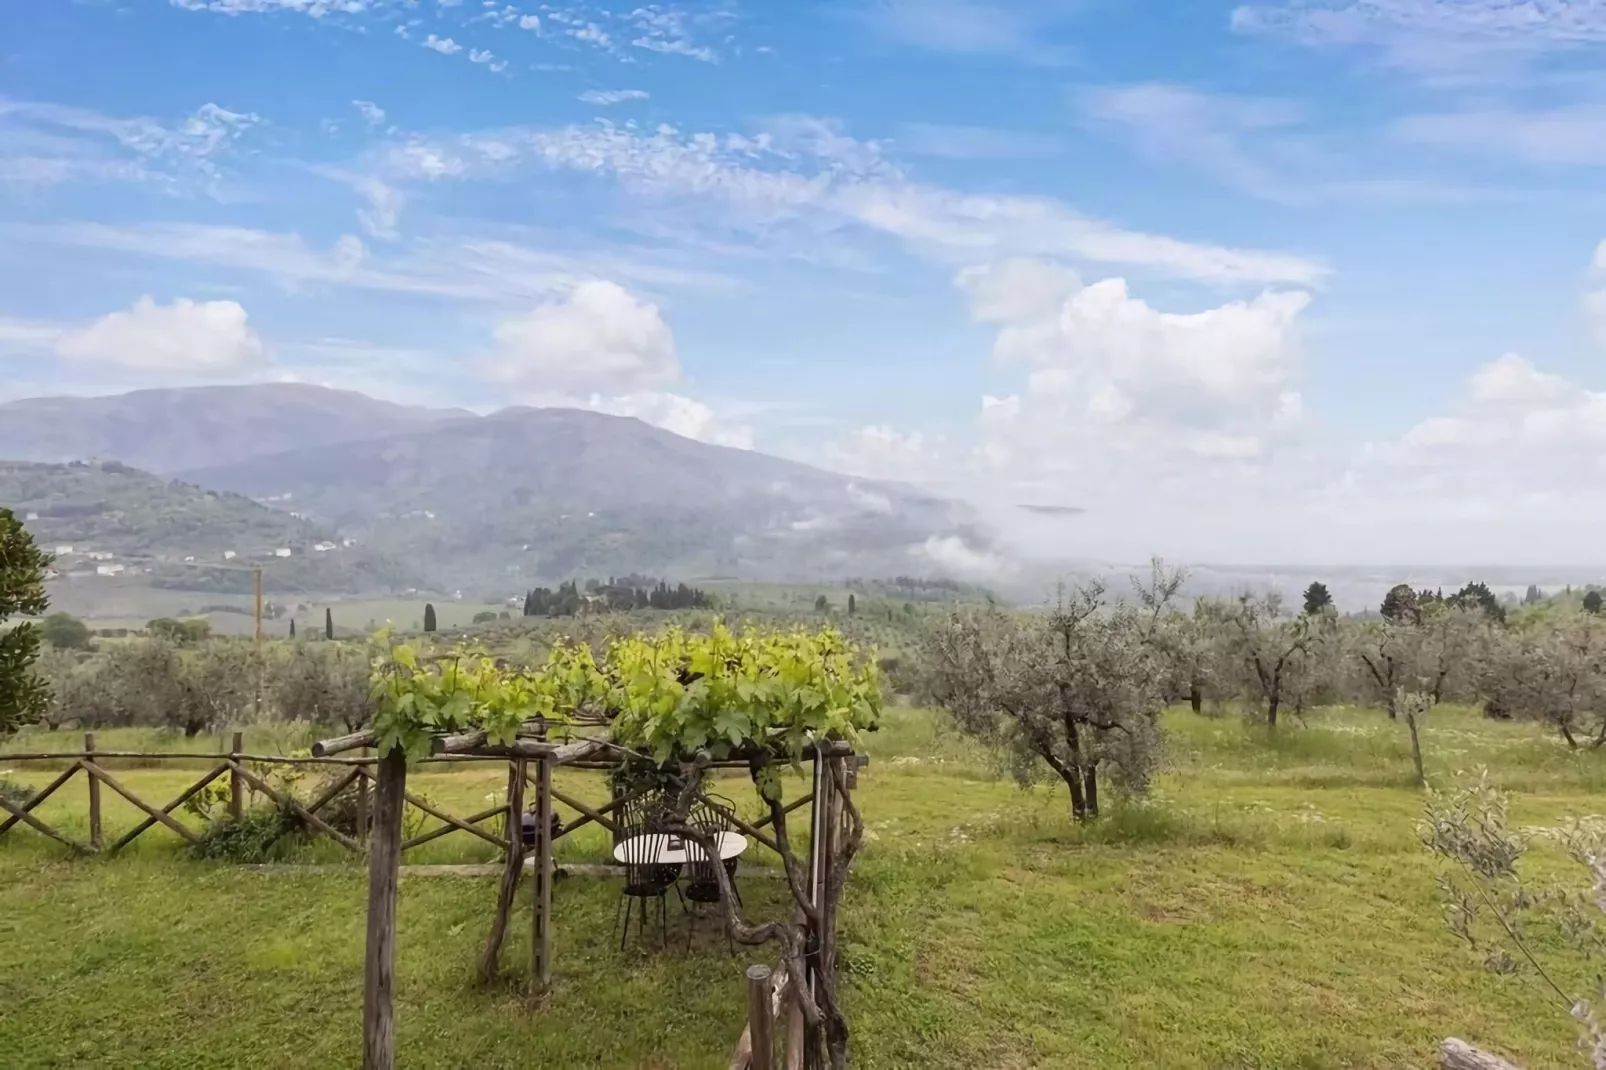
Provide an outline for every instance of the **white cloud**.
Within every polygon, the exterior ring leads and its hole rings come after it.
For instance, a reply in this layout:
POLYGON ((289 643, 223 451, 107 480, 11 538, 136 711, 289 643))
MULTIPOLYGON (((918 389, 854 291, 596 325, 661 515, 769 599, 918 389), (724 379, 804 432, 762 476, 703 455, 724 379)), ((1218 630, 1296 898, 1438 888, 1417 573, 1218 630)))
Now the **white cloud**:
POLYGON ((219 163, 246 133, 263 122, 255 113, 235 112, 209 102, 175 125, 146 117, 122 118, 58 104, 13 101, 0 98, 0 179, 37 185, 73 180, 96 181, 141 181, 165 184, 177 193, 214 183, 221 173, 219 163))
POLYGON ((386 111, 373 102, 364 100, 352 100, 352 105, 366 122, 372 126, 383 122, 386 116, 386 111))
POLYGON ((445 55, 452 55, 462 51, 464 47, 449 37, 441 38, 431 32, 422 44, 426 47, 445 55))
POLYGON ((377 179, 365 177, 356 181, 355 188, 368 202, 369 208, 359 210, 358 216, 364 232, 374 237, 394 239, 397 235, 397 223, 406 198, 401 192, 377 179))
POLYGON ((553 393, 605 392, 634 393, 672 384, 679 377, 680 367, 672 334, 655 304, 639 299, 614 282, 590 281, 577 286, 565 298, 540 305, 527 313, 502 320, 495 330, 497 353, 483 368, 490 380, 553 393))
POLYGON ((912 555, 941 572, 959 578, 974 581, 996 580, 1011 574, 1015 569, 1013 563, 992 551, 974 547, 958 536, 931 536, 926 542, 910 549, 912 555))
POLYGON ((384 0, 170 0, 173 6, 192 11, 210 11, 230 15, 253 13, 293 12, 320 19, 332 14, 355 15, 382 4, 384 0))
POLYGON ((541 29, 541 21, 538 15, 524 15, 519 18, 518 25, 520 29, 538 31, 541 29))
POLYGON ((709 228, 741 231, 771 238, 790 227, 806 229, 815 242, 845 222, 900 239, 916 249, 941 259, 969 261, 1014 255, 1062 256, 1094 262, 1138 266, 1160 274, 1220 282, 1290 282, 1308 286, 1326 274, 1323 264, 1303 256, 1196 243, 1127 229, 1085 217, 1050 197, 963 193, 909 181, 885 159, 877 143, 856 141, 821 121, 791 119, 754 135, 685 134, 664 124, 649 132, 609 123, 552 130, 507 130, 461 139, 456 145, 416 144, 413 150, 453 164, 465 177, 484 170, 501 176, 521 158, 550 167, 609 176, 643 196, 689 198, 709 202, 711 209, 703 221, 709 228), (469 156, 477 142, 498 145, 504 155, 481 166, 469 156))
POLYGON ((470 49, 469 58, 472 63, 488 66, 494 72, 499 72, 505 69, 507 65, 505 61, 498 60, 494 54, 488 50, 470 49))
POLYGON ((601 412, 637 418, 681 436, 713 444, 742 449, 753 449, 754 430, 748 425, 723 417, 707 404, 679 394, 650 391, 613 396, 592 395, 584 406, 601 412))
POLYGON ((1435 79, 1459 81, 1505 77, 1543 55, 1606 42, 1606 2, 1599 0, 1292 0, 1279 5, 1259 4, 1241 6, 1232 13, 1231 25, 1238 32, 1282 37, 1307 46, 1372 48, 1389 64, 1435 79))
POLYGON ((634 47, 664 54, 679 55, 709 63, 718 63, 719 57, 712 47, 695 43, 692 18, 687 12, 660 5, 648 4, 634 9, 627 15, 622 16, 636 34, 630 43, 634 47))
POLYGON ((589 90, 580 94, 578 99, 585 103, 601 106, 606 106, 628 101, 649 99, 650 95, 647 91, 635 89, 625 89, 621 90, 589 90))
POLYGON ((1579 166, 1606 166, 1606 104, 1590 102, 1543 110, 1486 109, 1407 116, 1395 121, 1388 130, 1391 139, 1404 143, 1452 148, 1479 154, 1495 154, 1504 159, 1515 158, 1542 165, 1579 166))
POLYGON ((71 363, 118 366, 126 369, 204 376, 233 373, 261 364, 267 356, 261 337, 247 325, 247 312, 235 301, 196 302, 182 297, 165 306, 156 304, 149 296, 143 296, 128 310, 111 313, 79 329, 66 332, 56 339, 54 349, 60 358, 71 363))
POLYGON ((931 481, 943 457, 943 444, 937 439, 918 432, 905 433, 884 425, 872 425, 855 429, 827 447, 822 460, 828 468, 867 478, 925 483, 931 481))
POLYGON ((978 322, 995 323, 1034 322, 1053 315, 1067 297, 1081 288, 1081 281, 1075 272, 1055 262, 1026 258, 1015 258, 962 269, 954 283, 968 295, 973 318, 978 322))
POLYGON ((1591 322, 1596 337, 1602 345, 1606 347, 1606 239, 1597 246, 1594 256, 1591 272, 1594 289, 1586 294, 1585 301, 1586 314, 1591 322))

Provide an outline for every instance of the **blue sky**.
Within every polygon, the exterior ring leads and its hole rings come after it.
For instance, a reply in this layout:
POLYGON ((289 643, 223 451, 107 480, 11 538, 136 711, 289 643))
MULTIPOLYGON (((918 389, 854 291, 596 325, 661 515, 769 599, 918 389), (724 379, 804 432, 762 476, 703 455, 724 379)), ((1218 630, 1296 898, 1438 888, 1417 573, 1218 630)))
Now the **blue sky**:
MULTIPOLYGON (((1214 561, 1598 563, 1606 484, 1606 0, 1267 0, 1263 2, 860 0, 788 5, 735 0, 630 7, 430 0, 37 0, 0 9, 0 396, 108 392, 150 385, 294 379, 437 405, 574 404, 639 416, 688 435, 930 486, 977 501, 1023 549, 1132 559, 1150 552, 1214 561), (1019 502, 1086 507, 1075 523, 1024 520, 1019 502)), ((983 571, 1001 566, 980 553, 947 564, 983 571)))

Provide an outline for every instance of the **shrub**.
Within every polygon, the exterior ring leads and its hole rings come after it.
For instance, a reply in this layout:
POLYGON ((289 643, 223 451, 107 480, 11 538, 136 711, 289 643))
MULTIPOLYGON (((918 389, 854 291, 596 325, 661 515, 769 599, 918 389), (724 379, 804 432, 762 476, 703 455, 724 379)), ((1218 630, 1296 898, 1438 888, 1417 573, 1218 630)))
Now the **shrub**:
POLYGON ((33 797, 36 790, 29 785, 0 776, 0 797, 17 806, 23 805, 33 797))

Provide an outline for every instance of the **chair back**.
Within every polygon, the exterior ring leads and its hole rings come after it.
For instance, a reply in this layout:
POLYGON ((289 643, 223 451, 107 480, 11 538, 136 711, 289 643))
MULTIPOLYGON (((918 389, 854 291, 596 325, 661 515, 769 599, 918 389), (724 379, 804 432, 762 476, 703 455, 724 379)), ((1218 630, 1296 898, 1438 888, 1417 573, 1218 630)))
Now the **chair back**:
POLYGON ((700 797, 693 804, 687 819, 687 825, 713 841, 714 854, 709 857, 689 843, 687 872, 690 885, 699 888, 718 888, 718 879, 714 869, 722 864, 717 850, 721 836, 733 828, 726 809, 706 797, 700 797))
POLYGON ((643 795, 628 800, 616 809, 617 821, 622 839, 621 846, 627 888, 646 888, 669 887, 678 876, 679 866, 658 862, 658 853, 662 843, 656 836, 663 835, 662 800, 653 795, 643 795))

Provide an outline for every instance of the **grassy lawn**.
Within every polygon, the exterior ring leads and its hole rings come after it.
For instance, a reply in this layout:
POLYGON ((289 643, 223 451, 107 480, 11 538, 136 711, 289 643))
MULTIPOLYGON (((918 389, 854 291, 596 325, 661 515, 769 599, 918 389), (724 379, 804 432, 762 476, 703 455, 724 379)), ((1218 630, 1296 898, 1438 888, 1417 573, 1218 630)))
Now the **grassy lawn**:
MULTIPOLYGON (((1169 761, 1151 802, 1074 829, 1062 792, 1018 793, 919 711, 896 710, 876 737, 858 796, 870 830, 842 920, 856 1065, 871 1067, 1409 1067, 1430 1065, 1437 1041, 1456 1034, 1538 1068, 1580 1065, 1571 1024, 1529 979, 1492 977, 1443 928, 1434 884, 1436 869, 1412 831, 1421 808, 1404 731, 1370 711, 1326 711, 1272 739, 1235 721, 1170 714, 1169 761)), ((72 860, 28 829, 0 841, 0 1066, 355 1066, 359 1037, 365 880, 358 866, 321 872, 268 872, 181 859, 176 835, 157 828, 116 860, 72 860)), ((397 1043, 402 1066, 723 1067, 742 1021, 741 966, 709 924, 690 955, 636 944, 622 953, 610 934, 618 887, 606 879, 571 877, 557 887, 557 989, 544 1008, 530 1009, 511 985, 485 991, 472 978, 496 892, 494 880, 417 876, 401 884, 397 1043)), ((1431 776, 1487 765, 1515 792, 1514 823, 1539 828, 1606 812, 1606 755, 1572 755, 1529 726, 1491 724, 1465 712, 1435 711, 1425 738, 1431 776)), ((409 779, 459 815, 487 808, 504 775, 487 765, 409 779)), ((199 774, 171 763, 118 772, 129 786, 163 804, 199 774)), ((408 862, 487 860, 490 846, 458 834, 423 847, 408 862)), ((85 789, 76 781, 39 811, 47 821, 82 830, 85 789)), ((785 910, 783 885, 751 877, 741 882, 751 916, 785 910)), ((606 842, 590 828, 560 842, 560 862, 602 858, 606 842)), ((562 773, 559 785, 592 800, 606 797, 600 774, 562 773)), ((131 827, 142 815, 107 792, 106 830, 131 827)), ((0 774, 42 785, 54 774, 0 761, 0 774)), ((508 962, 527 960, 528 924, 515 925, 508 962)), ((76 738, 34 735, 26 749, 72 749, 76 738)), ((725 793, 746 800, 751 788, 734 780, 725 793)))

